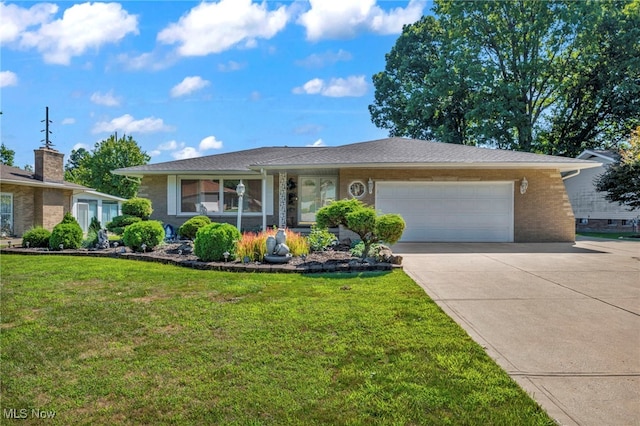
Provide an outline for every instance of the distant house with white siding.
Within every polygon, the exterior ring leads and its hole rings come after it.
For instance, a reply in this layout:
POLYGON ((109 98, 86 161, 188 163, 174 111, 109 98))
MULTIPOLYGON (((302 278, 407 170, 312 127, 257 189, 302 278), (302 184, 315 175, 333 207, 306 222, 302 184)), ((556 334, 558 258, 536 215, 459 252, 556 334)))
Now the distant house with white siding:
POLYGON ((631 211, 615 202, 608 201, 605 197, 606 193, 596 191, 594 183, 597 178, 606 171, 608 166, 617 162, 619 158, 619 154, 613 151, 597 150, 586 150, 577 157, 579 159, 595 161, 602 163, 600 167, 582 170, 570 177, 565 178, 564 182, 573 210, 576 221, 576 231, 619 232, 628 232, 633 231, 633 221, 638 219, 640 215, 640 210, 631 211))

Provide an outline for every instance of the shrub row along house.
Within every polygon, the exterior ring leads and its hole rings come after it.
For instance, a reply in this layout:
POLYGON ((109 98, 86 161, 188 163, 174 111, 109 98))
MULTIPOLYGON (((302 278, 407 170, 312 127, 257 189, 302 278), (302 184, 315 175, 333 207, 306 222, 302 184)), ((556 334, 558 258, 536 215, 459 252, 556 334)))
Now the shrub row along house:
POLYGON ((87 187, 64 181, 63 154, 51 148, 41 147, 35 151, 35 171, 31 172, 5 165, 0 165, 0 214, 2 236, 21 236, 31 228, 40 227, 50 230, 63 219, 65 213, 71 212, 86 233, 93 217, 97 217, 104 225, 120 213, 124 199, 95 191, 87 187))
POLYGON ((239 198, 236 189, 241 180, 246 189, 242 202, 242 223, 244 229, 265 229, 272 226, 305 227, 315 223, 315 213, 333 200, 355 198, 372 206, 381 213, 399 213, 407 225, 401 241, 462 242, 520 242, 573 241, 575 237, 574 216, 562 176, 601 165, 593 161, 400 138, 390 138, 332 147, 266 147, 182 160, 117 169, 114 174, 142 178, 138 196, 151 199, 154 207, 153 218, 177 228, 190 217, 203 214, 218 222, 236 223, 239 198))

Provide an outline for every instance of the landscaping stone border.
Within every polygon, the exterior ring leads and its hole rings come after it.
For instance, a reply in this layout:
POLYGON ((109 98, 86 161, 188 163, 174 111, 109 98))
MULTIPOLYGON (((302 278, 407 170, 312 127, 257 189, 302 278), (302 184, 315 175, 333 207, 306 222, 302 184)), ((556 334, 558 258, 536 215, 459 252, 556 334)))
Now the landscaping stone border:
POLYGON ((398 265, 382 262, 378 263, 344 262, 337 263, 333 262, 320 263, 316 262, 308 262, 295 265, 289 264, 273 264, 253 262, 248 263, 234 262, 206 262, 190 260, 181 260, 174 257, 153 255, 144 253, 120 252, 116 249, 94 250, 73 250, 49 251, 42 249, 30 249, 18 247, 0 249, 0 254, 43 255, 57 255, 116 258, 159 263, 202 270, 208 270, 234 272, 294 273, 310 274, 315 273, 331 273, 335 272, 348 273, 357 273, 369 271, 389 271, 395 269, 402 269, 402 265, 398 265))

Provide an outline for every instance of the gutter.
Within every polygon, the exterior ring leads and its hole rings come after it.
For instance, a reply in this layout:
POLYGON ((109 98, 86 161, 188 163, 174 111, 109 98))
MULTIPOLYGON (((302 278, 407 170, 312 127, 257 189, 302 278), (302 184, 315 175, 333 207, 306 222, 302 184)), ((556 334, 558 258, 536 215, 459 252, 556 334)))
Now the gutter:
POLYGON ((565 180, 576 176, 580 174, 581 170, 582 169, 576 169, 578 170, 574 170, 573 173, 570 173, 562 177, 563 182, 565 180))

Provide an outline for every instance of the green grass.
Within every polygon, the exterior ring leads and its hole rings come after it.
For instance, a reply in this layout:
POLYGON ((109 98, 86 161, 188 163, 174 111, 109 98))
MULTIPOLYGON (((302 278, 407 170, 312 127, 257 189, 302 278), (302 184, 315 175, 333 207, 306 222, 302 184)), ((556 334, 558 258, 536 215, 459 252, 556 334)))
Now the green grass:
POLYGON ((144 262, 61 256, 24 256, 4 254, 0 259, 2 273, 0 339, 1 355, 0 370, 3 418, 8 409, 27 409, 30 416, 19 424, 43 424, 31 415, 31 409, 56 411, 56 417, 46 424, 101 424, 358 425, 553 425, 548 415, 401 271, 355 275, 237 274, 194 270, 144 262))
POLYGON ((610 232, 612 233, 604 232, 580 232, 576 234, 587 237, 603 238, 608 239, 620 239, 620 238, 637 241, 640 241, 640 238, 632 238, 632 236, 639 234, 632 232, 610 232))

